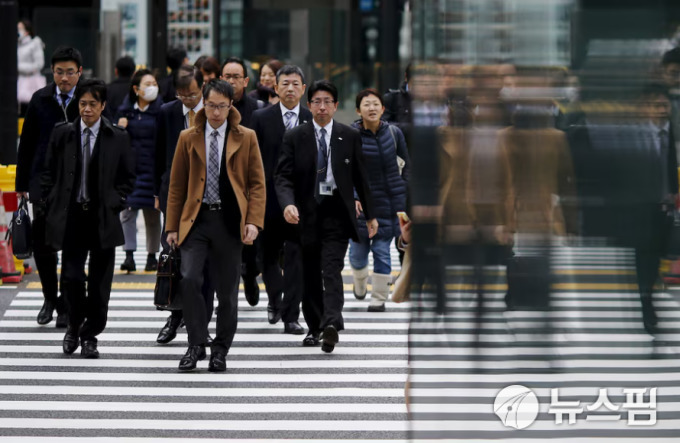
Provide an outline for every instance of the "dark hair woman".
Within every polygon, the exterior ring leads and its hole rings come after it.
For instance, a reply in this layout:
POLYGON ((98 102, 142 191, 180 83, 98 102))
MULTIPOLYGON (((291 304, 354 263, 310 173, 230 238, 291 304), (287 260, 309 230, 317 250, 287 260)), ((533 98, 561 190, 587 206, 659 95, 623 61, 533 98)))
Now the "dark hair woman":
POLYGON ((371 191, 374 201, 374 215, 378 220, 379 227, 378 232, 373 238, 369 238, 360 204, 357 204, 357 212, 360 242, 350 241, 350 262, 354 277, 354 293, 356 298, 362 299, 366 296, 369 273, 368 266, 368 254, 372 251, 374 262, 372 280, 372 290, 371 301, 368 308, 368 312, 380 312, 385 310, 385 302, 389 295, 389 285, 391 281, 391 265, 390 246, 394 238, 400 235, 398 212, 406 211, 407 185, 409 169, 409 161, 405 138, 399 128, 380 119, 385 110, 381 94, 374 89, 365 89, 356 96, 356 110, 360 118, 351 125, 360 131, 362 139, 362 148, 371 191))
POLYGON ((129 272, 137 270, 133 255, 137 247, 137 236, 136 222, 138 211, 142 210, 144 217, 146 232, 147 261, 145 271, 155 271, 157 267, 156 253, 159 249, 161 232, 160 213, 155 209, 154 188, 154 180, 156 131, 156 119, 163 101, 158 96, 159 89, 157 81, 149 69, 138 70, 132 77, 129 94, 117 111, 118 125, 127 129, 131 141, 131 145, 136 155, 136 180, 134 189, 128 197, 128 203, 129 207, 121 212, 121 218, 125 239, 124 249, 126 253, 126 257, 120 269, 129 272))
POLYGON ((252 98, 260 100, 266 104, 264 105, 272 105, 279 102, 279 98, 275 91, 274 87, 276 83, 276 75, 278 71, 283 65, 283 63, 273 58, 261 66, 259 76, 259 81, 256 89, 252 90, 249 94, 252 98))

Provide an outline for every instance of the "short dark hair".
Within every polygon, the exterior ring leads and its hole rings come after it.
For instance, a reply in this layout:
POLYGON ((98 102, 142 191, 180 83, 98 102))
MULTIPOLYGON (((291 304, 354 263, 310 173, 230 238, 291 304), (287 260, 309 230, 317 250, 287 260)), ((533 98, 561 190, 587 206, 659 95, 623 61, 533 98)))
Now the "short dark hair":
POLYGON ((228 57, 224 62, 221 67, 220 71, 220 75, 221 75, 223 71, 225 66, 230 63, 236 63, 241 65, 243 69, 243 72, 244 78, 249 76, 248 75, 247 67, 243 59, 236 57, 228 57))
POLYGON ((207 57, 202 63, 199 67, 201 69, 207 73, 211 73, 215 74, 218 78, 221 74, 220 66, 217 59, 213 57, 207 57))
POLYGON ((668 87, 661 83, 655 82, 644 85, 642 92, 642 98, 649 98, 661 96, 669 98, 669 94, 668 87))
POLYGON ((372 95, 377 97, 379 99, 381 106, 384 106, 383 98, 377 90, 373 88, 366 88, 358 93, 356 97, 356 107, 357 111, 360 108, 361 102, 364 98, 372 95))
POLYGON ((51 60, 51 65, 53 66, 57 63, 63 62, 67 62, 71 61, 75 62, 78 68, 82 67, 82 57, 80 52, 76 48, 65 46, 59 46, 52 55, 51 60))
POLYGON ((190 65, 183 65, 178 69, 176 82, 175 87, 177 89, 186 89, 190 87, 192 81, 195 79, 198 87, 201 88, 203 85, 203 75, 201 71, 198 67, 190 65))
POLYGON ((214 91, 233 101, 234 92, 233 88, 230 83, 224 80, 218 79, 212 79, 207 83, 206 83, 203 89, 203 95, 204 101, 207 100, 211 91, 214 91))
POLYGON ((199 69, 202 65, 202 63, 210 56, 204 55, 202 55, 198 57, 198 59, 194 62, 194 66, 198 67, 199 69))
POLYGON ((115 67, 117 70, 119 76, 124 78, 131 77, 135 70, 136 66, 133 58, 129 56, 123 56, 116 61, 115 67))
POLYGON ((276 73, 276 81, 278 85, 280 77, 284 75, 296 75, 300 76, 302 83, 305 84, 305 79, 304 74, 301 68, 295 65, 283 65, 276 73))
POLYGON ((185 58, 187 57, 187 53, 185 49, 180 47, 174 47, 169 49, 166 55, 166 63, 169 68, 174 71, 180 68, 184 62, 185 58))
POLYGON ((335 85, 331 82, 327 80, 319 80, 314 82, 311 86, 308 91, 308 101, 310 102, 316 93, 320 91, 325 91, 331 94, 335 103, 338 101, 338 91, 335 85))
POLYGON ((107 88, 105 82, 102 80, 93 78, 91 79, 84 79, 79 82, 75 92, 75 101, 79 102, 82 97, 87 93, 90 93, 94 99, 101 103, 106 102, 107 98, 107 88))
POLYGON ((680 64, 680 47, 676 47, 664 53, 663 57, 662 58, 662 66, 666 66, 670 64, 680 64))
POLYGON ((19 20, 19 23, 22 23, 29 36, 33 38, 35 35, 33 26, 30 20, 26 19, 23 19, 19 20))
POLYGON ((129 90, 129 98, 130 106, 132 106, 136 103, 138 98, 135 92, 133 87, 136 86, 139 88, 142 78, 147 75, 153 75, 152 71, 148 69, 140 69, 134 73, 131 79, 129 90))

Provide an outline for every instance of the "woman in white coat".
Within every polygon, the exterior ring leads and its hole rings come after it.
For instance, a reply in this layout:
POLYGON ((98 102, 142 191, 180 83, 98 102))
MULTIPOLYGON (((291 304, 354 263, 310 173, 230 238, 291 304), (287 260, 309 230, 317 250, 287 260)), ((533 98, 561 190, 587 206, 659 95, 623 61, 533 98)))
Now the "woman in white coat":
POLYGON ((17 55, 18 67, 17 92, 17 97, 20 108, 20 115, 23 116, 34 92, 46 85, 46 78, 41 74, 41 70, 44 66, 44 44, 40 38, 34 35, 31 23, 27 20, 20 20, 17 25, 18 35, 17 55))

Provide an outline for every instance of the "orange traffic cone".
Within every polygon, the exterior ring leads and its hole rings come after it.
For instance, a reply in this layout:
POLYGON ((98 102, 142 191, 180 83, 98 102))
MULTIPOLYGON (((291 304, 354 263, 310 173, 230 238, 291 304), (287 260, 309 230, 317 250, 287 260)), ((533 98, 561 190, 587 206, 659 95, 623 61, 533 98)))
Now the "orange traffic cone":
POLYGON ((4 205, 1 198, 0 201, 0 267, 2 270, 2 283, 19 283, 22 279, 22 275, 21 271, 16 271, 13 253, 12 252, 11 246, 5 238, 8 229, 7 224, 7 216, 5 212, 4 205))

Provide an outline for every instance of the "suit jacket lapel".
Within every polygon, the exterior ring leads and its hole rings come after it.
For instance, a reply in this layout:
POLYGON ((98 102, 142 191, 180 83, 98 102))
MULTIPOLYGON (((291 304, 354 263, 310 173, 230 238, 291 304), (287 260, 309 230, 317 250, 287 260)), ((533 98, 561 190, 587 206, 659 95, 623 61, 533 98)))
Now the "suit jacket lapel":
POLYGON ((229 165, 229 163, 234 154, 239 150, 242 145, 243 139, 243 132, 234 130, 229 126, 225 134, 226 142, 226 164, 229 165))
POLYGON ((197 130, 191 132, 190 141, 191 146, 196 152, 202 162, 204 167, 207 165, 206 152, 205 138, 205 134, 203 130, 197 130))
POLYGON ((182 104, 178 99, 178 102, 175 106, 175 110, 172 114, 174 121, 172 124, 172 128, 177 128, 173 130, 175 130, 177 134, 182 130, 185 129, 185 118, 183 112, 183 108, 182 104))
POLYGON ((337 166, 345 157, 343 148, 344 144, 344 140, 342 128, 334 120, 333 128, 331 133, 329 150, 331 157, 331 166, 333 173, 337 186, 337 178, 336 171, 341 171, 337 166))

